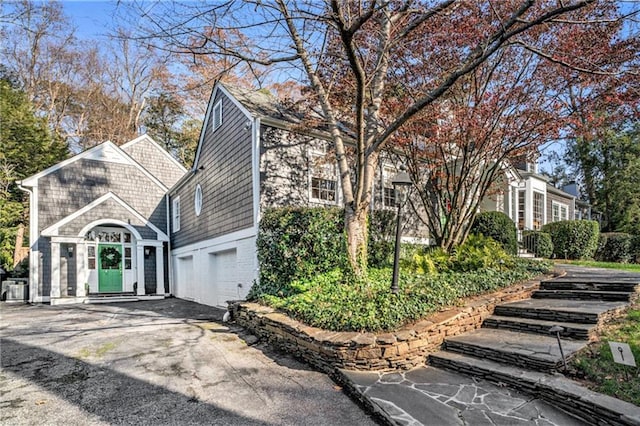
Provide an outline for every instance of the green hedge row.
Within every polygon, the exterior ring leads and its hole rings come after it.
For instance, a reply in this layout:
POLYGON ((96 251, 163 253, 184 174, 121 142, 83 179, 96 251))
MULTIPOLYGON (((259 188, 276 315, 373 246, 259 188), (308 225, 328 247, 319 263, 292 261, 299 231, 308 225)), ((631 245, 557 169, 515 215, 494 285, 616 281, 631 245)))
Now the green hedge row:
POLYGON ((543 226, 542 231, 550 234, 553 245, 553 253, 557 259, 592 259, 598 246, 599 228, 598 222, 586 220, 569 220, 550 223, 543 226))
POLYGON ((507 253, 514 255, 518 252, 517 232, 515 224, 505 213, 494 211, 488 211, 477 214, 472 225, 470 233, 475 234, 479 234, 490 237, 501 245, 507 253))

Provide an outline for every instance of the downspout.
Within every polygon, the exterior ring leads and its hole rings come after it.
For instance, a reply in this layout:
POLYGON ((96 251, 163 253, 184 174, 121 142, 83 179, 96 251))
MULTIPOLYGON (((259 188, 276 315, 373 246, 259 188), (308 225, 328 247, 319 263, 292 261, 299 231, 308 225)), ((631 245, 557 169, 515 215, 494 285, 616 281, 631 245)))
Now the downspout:
POLYGON ((15 181, 19 189, 29 194, 29 205, 30 209, 29 226, 29 298, 29 302, 33 304, 38 290, 38 265, 39 259, 38 252, 37 209, 37 202, 33 188, 25 187, 22 185, 22 181, 15 181))

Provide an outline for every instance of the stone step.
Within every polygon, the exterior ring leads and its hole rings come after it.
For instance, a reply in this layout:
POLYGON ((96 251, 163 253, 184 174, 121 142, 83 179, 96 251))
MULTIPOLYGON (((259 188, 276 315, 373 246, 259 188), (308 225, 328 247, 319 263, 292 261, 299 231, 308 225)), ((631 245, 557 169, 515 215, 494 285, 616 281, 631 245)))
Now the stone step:
POLYGON ((630 301, 635 294, 634 292, 614 291, 600 291, 578 290, 538 290, 533 293, 531 297, 539 299, 557 299, 580 300, 590 300, 613 301, 630 301))
POLYGON ((634 281, 612 282, 579 282, 555 280, 541 281, 540 288, 542 290, 573 290, 596 291, 628 292, 640 291, 640 285, 634 281))
POLYGON ((596 324, 608 317, 610 313, 618 312, 627 306, 627 302, 590 301, 555 299, 528 299, 520 301, 507 303, 495 307, 494 315, 504 316, 519 317, 549 321, 579 323, 584 324, 596 324))
POLYGON ((547 336, 556 336, 548 331, 555 326, 560 326, 565 330, 561 332, 561 337, 566 339, 585 340, 590 340, 593 336, 595 332, 595 325, 589 324, 570 323, 513 317, 507 317, 494 315, 485 319, 482 325, 485 328, 504 329, 512 331, 527 333, 539 334, 547 336))
MULTIPOLYGON (((498 329, 482 328, 461 335, 445 339, 444 349, 451 351, 481 358, 485 358, 511 365, 546 372, 556 371, 563 367, 563 361, 556 337, 544 336, 498 329)), ((586 346, 586 342, 571 340, 561 339, 565 358, 569 359, 579 350, 586 346)))
POLYGON ((539 398, 580 418, 587 424, 611 424, 634 425, 640 424, 640 407, 590 390, 571 380, 557 374, 548 374, 531 371, 526 371, 520 368, 502 364, 486 359, 480 359, 456 353, 440 351, 429 356, 428 363, 433 366, 447 369, 471 376, 481 378, 502 385, 509 385, 534 397, 539 398))

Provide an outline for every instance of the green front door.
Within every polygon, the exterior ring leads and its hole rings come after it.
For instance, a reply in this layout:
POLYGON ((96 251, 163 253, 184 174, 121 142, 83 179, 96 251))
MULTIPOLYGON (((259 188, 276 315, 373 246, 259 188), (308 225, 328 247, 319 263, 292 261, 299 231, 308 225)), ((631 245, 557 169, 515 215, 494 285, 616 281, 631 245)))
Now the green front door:
POLYGON ((118 244, 99 244, 98 262, 99 292, 122 292, 122 246, 118 244))

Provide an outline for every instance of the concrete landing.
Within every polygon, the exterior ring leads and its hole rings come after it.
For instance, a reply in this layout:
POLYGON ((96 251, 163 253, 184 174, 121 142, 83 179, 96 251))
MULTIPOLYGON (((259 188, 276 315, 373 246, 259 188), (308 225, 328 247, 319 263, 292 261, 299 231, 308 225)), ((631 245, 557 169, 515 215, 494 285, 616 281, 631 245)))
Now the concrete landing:
POLYGON ((577 426, 585 423, 543 401, 505 387, 493 384, 485 380, 474 378, 437 368, 427 366, 418 368, 405 372, 384 373, 372 372, 340 371, 355 392, 388 423, 402 425, 456 425, 493 426, 498 425, 577 426))

